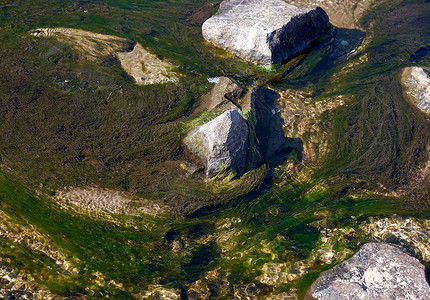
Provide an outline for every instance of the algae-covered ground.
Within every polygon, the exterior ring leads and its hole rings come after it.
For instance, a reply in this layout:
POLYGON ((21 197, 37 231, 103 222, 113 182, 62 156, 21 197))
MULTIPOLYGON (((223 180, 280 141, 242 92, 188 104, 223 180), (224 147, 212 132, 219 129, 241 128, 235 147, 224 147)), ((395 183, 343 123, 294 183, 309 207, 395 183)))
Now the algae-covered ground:
MULTIPOLYGON (((216 12, 218 6, 207 0, 175 1, 52 1, 0 1, 0 264, 22 274, 33 287, 46 288, 53 295, 80 298, 144 298, 157 289, 171 290, 183 299, 203 297, 231 299, 233 295, 254 298, 277 294, 302 296, 320 272, 349 257, 365 242, 377 239, 365 230, 378 218, 411 218, 424 229, 430 216, 430 180, 422 171, 429 159, 428 151, 430 122, 428 118, 403 99, 399 78, 402 67, 415 65, 430 66, 430 54, 413 54, 430 44, 430 2, 422 0, 379 1, 364 14, 357 29, 337 28, 318 45, 285 65, 267 70, 242 61, 205 43, 201 37, 200 24, 216 12), (223 75, 235 78, 243 87, 268 88, 275 92, 294 91, 309 94, 305 107, 342 96, 345 103, 315 117, 314 132, 303 132, 300 139, 305 149, 317 137, 326 144, 324 151, 314 151, 310 160, 298 149, 287 149, 280 160, 262 161, 239 179, 206 181, 197 173, 189 177, 184 167, 194 157, 182 146, 181 139, 188 129, 217 115, 196 113, 201 97, 214 86, 206 78, 223 75), (114 55, 91 60, 71 45, 50 37, 38 37, 30 34, 35 28, 67 27, 120 37, 139 43, 148 51, 175 64, 178 82, 145 86, 136 85, 114 55), (56 193, 65 188, 95 188, 125 192, 139 205, 139 198, 166 206, 170 210, 158 215, 139 213, 131 215, 85 210, 59 202, 56 193)), ((423 254, 420 261, 430 264, 423 254)))

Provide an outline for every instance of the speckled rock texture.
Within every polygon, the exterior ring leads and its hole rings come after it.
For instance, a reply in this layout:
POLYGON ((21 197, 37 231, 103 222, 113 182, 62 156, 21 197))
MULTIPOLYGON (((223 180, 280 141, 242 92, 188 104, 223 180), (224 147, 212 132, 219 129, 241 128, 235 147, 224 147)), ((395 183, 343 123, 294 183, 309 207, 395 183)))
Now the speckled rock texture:
POLYGON ((430 299, 430 286, 426 280, 425 267, 416 259, 404 253, 398 248, 389 244, 381 243, 370 243, 365 245, 351 258, 331 269, 322 273, 308 291, 305 299, 336 300, 347 299, 351 300, 396 299, 430 299))
POLYGON ((219 116, 211 121, 197 128, 197 130, 189 134, 183 141, 191 151, 200 157, 206 168, 206 175, 209 177, 215 177, 219 172, 230 168, 240 174, 245 170, 248 146, 248 126, 246 120, 235 110, 229 110, 219 116))
POLYGON ((279 64, 309 47, 311 43, 318 39, 330 29, 329 17, 320 7, 300 8, 288 4, 282 0, 226 0, 221 3, 218 13, 203 23, 202 32, 204 39, 218 47, 225 49, 246 60, 260 65, 279 64))
POLYGON ((430 68, 414 67, 410 67, 404 69, 402 76, 403 83, 406 89, 406 93, 411 97, 415 105, 425 113, 430 114, 430 68))

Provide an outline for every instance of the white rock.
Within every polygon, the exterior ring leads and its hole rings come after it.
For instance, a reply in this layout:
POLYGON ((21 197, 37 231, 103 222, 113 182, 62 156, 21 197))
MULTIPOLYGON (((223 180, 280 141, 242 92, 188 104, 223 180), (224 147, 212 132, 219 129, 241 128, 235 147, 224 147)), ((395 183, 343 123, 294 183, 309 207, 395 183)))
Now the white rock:
POLYGON ((299 8, 288 4, 282 0, 227 0, 221 3, 218 13, 202 24, 202 33, 204 38, 216 46, 227 50, 248 61, 262 65, 279 64, 309 47, 311 43, 327 32, 330 26, 327 14, 320 7, 306 8, 299 8))

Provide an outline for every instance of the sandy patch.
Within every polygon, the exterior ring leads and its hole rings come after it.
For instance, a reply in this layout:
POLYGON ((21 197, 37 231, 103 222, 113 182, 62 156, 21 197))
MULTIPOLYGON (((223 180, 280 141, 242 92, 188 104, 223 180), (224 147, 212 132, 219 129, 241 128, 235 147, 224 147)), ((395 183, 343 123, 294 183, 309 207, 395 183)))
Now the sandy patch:
POLYGON ((120 60, 122 68, 131 76, 135 79, 136 83, 144 85, 173 82, 179 81, 170 70, 174 67, 171 63, 161 60, 143 48, 138 42, 130 52, 130 48, 134 46, 130 41, 124 38, 114 36, 95 33, 77 29, 65 28, 40 28, 33 31, 31 35, 43 37, 54 37, 58 40, 72 45, 90 60, 94 60, 104 56, 111 55, 115 56, 120 60))

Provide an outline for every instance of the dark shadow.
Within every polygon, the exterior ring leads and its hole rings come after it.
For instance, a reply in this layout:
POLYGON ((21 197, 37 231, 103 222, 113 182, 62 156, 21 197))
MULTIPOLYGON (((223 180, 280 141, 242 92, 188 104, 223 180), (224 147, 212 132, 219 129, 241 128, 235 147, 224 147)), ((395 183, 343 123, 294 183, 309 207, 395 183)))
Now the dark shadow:
POLYGON ((206 270, 209 264, 214 260, 219 257, 220 253, 218 246, 215 242, 209 242, 208 244, 204 245, 198 249, 192 254, 191 259, 189 263, 183 265, 181 268, 184 273, 188 277, 186 281, 192 282, 198 279, 206 270))
POLYGON ((192 239, 197 239, 203 236, 211 234, 215 231, 215 225, 211 223, 207 222, 203 222, 201 223, 200 223, 193 225, 188 234, 189 238, 192 239))
MULTIPOLYGON (((332 37, 315 44, 310 48, 300 54, 306 54, 298 63, 283 73, 283 77, 289 80, 279 85, 294 85, 297 89, 306 86, 310 83, 317 87, 324 87, 330 79, 332 74, 339 71, 335 67, 348 58, 352 50, 356 49, 361 43, 365 36, 365 33, 356 29, 334 28, 332 37)), ((321 90, 316 92, 316 96, 325 91, 321 90)))
POLYGON ((320 234, 319 230, 314 227, 303 224, 298 224, 298 225, 291 227, 285 232, 281 234, 286 240, 286 248, 290 250, 294 250, 294 256, 301 258, 305 258, 309 256, 311 252, 314 248, 319 239, 320 234))
POLYGON ((426 267, 428 268, 425 268, 425 274, 427 283, 430 285, 430 267, 426 267))
POLYGON ((252 96, 253 110, 256 114, 257 124, 255 130, 259 142, 259 146, 262 162, 267 164, 271 168, 283 162, 292 152, 295 149, 298 154, 297 160, 302 160, 303 144, 302 139, 296 138, 289 138, 284 136, 283 127, 284 122, 277 108, 276 101, 280 97, 277 93, 264 87, 259 87, 252 96))
POLYGON ((187 217, 191 219, 193 218, 197 218, 206 216, 211 214, 215 212, 221 207, 222 207, 222 204, 215 204, 217 205, 204 206, 198 209, 194 212, 191 214, 187 215, 187 217))
POLYGON ((181 234, 178 230, 170 229, 165 235, 163 239, 162 245, 164 246, 171 247, 174 241, 180 240, 181 236, 181 234))
POLYGON ((191 9, 186 12, 185 21, 187 23, 193 26, 200 27, 205 21, 211 17, 217 12, 219 7, 219 3, 215 3, 211 2, 213 3, 208 3, 202 7, 191 9))
POLYGON ((192 226, 180 229, 174 229, 176 228, 171 229, 164 235, 162 245, 170 248, 171 248, 174 242, 178 243, 182 246, 185 246, 184 240, 194 240, 202 237, 208 235, 213 234, 216 228, 214 224, 207 222, 199 222, 201 223, 193 224, 192 226))
POLYGON ((409 61, 412 62, 418 63, 419 62, 424 58, 428 56, 430 56, 430 45, 428 45, 420 48, 412 54, 410 56, 409 61))
POLYGON ((238 108, 239 108, 240 111, 242 111, 242 107, 235 99, 240 97, 242 95, 239 95, 239 97, 233 97, 235 96, 230 97, 229 95, 225 95, 225 98, 234 105, 238 108))

